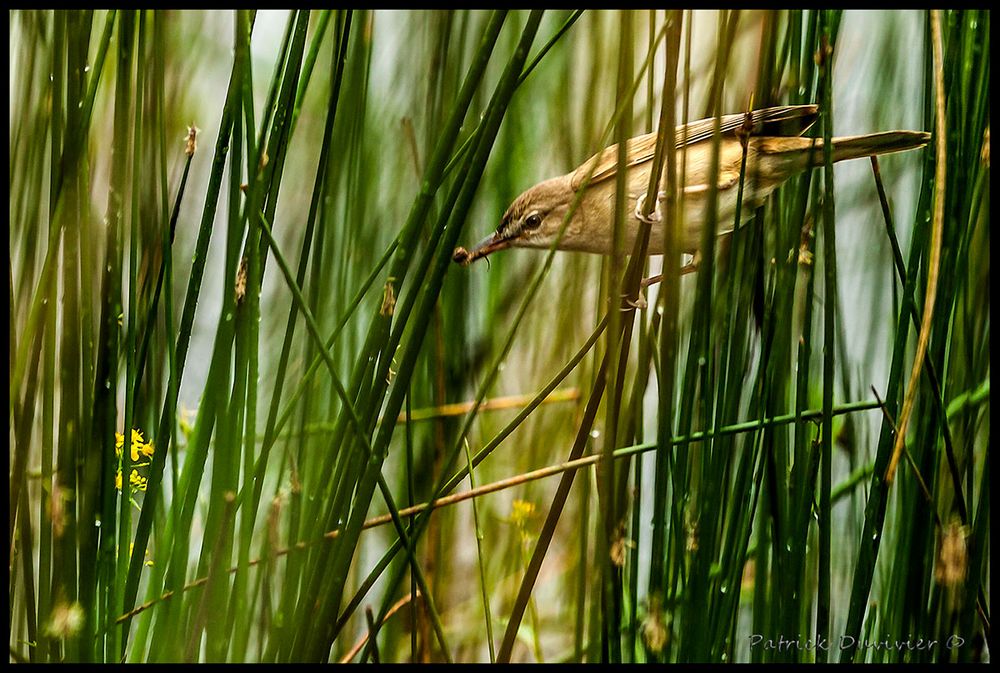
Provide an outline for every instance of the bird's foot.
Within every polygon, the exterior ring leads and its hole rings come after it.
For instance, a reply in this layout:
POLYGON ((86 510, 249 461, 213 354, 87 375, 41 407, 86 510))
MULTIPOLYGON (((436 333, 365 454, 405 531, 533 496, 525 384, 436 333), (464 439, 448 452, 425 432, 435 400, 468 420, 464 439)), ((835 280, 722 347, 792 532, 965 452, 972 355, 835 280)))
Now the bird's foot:
POLYGON ((629 311, 635 309, 642 310, 648 308, 648 303, 643 293, 638 291, 635 298, 628 297, 627 295, 623 296, 623 301, 626 306, 621 307, 621 311, 629 311))
POLYGON ((701 259, 701 255, 700 251, 696 251, 689 263, 680 268, 680 275, 685 275, 693 272, 697 270, 699 266, 701 259))
MULTIPOLYGON (((622 298, 625 305, 620 310, 627 311, 635 309, 645 309, 649 306, 642 289, 661 282, 664 278, 663 273, 641 279, 639 291, 634 299, 624 294, 622 298)), ((696 253, 688 264, 680 268, 679 273, 683 275, 696 271, 700 260, 700 254, 696 253)))
POLYGON ((660 211, 659 202, 665 198, 665 192, 659 192, 653 210, 648 216, 644 213, 646 205, 647 192, 637 198, 634 214, 635 218, 641 222, 651 225, 662 222, 662 216, 660 211))

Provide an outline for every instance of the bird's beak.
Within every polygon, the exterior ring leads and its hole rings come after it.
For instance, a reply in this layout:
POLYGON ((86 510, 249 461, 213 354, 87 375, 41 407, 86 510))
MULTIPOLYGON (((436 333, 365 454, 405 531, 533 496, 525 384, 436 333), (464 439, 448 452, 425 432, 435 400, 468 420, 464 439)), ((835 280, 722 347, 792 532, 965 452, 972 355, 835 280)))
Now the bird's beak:
POLYGON ((453 254, 453 261, 463 266, 467 266, 477 259, 485 257, 493 252, 510 247, 511 243, 512 237, 508 236, 504 236, 498 231, 482 240, 470 250, 463 247, 456 248, 453 254))

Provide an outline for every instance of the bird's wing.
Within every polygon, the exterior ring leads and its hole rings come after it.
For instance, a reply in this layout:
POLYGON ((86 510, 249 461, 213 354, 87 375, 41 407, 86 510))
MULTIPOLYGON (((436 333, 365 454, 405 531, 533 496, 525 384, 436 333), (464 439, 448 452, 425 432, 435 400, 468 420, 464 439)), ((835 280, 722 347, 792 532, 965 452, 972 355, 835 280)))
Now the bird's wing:
MULTIPOLYGON (((801 105, 797 106, 782 106, 756 110, 751 113, 752 135, 801 135, 817 119, 817 105, 801 105)), ((590 176, 589 186, 614 177, 617 171, 618 149, 616 144, 594 155, 573 172, 571 180, 572 190, 577 191, 590 176)), ((712 138, 714 130, 715 118, 708 118, 677 127, 675 145, 676 149, 712 138)), ((626 148, 626 168, 651 160, 654 156, 657 139, 657 133, 650 133, 627 140, 626 148)), ((740 113, 722 116, 720 120, 720 135, 736 131, 745 124, 745 114, 740 113)))
MULTIPOLYGON (((589 187, 608 179, 614 177, 617 171, 618 153, 618 145, 615 144, 594 155, 573 172, 571 180, 571 186, 574 191, 578 191, 590 175, 589 187)), ((649 160, 653 157, 658 135, 654 132, 630 139, 626 143, 626 168, 649 160)))

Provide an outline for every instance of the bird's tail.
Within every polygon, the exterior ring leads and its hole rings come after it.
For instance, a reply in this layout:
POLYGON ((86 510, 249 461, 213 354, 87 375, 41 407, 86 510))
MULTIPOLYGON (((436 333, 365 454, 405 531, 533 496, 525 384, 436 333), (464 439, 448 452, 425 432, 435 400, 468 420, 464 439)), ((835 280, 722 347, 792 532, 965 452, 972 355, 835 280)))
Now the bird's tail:
MULTIPOLYGON (((930 133, 910 131, 891 131, 867 135, 833 138, 832 142, 834 147, 833 158, 834 162, 889 153, 905 151, 922 147, 928 143, 930 138, 930 133)), ((814 165, 823 165, 822 153, 814 165)))
MULTIPOLYGON (((930 133, 911 131, 892 131, 866 135, 832 138, 833 152, 833 162, 903 151, 920 148, 929 142, 930 133)), ((809 156, 809 161, 806 166, 819 167, 824 164, 823 140, 811 138, 785 138, 764 138, 760 151, 766 154, 780 154, 791 153, 798 157, 809 156)), ((795 163, 803 160, 799 158, 795 163)))

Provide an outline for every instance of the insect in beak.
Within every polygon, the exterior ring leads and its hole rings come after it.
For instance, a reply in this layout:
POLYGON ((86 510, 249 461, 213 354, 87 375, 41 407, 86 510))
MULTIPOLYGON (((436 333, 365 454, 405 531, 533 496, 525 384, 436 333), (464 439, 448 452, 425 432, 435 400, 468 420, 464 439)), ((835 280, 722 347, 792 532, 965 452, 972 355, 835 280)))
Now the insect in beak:
POLYGON ((463 266, 467 266, 477 259, 485 257, 493 252, 510 247, 513 236, 503 235, 498 231, 482 240, 470 250, 463 247, 456 248, 453 254, 453 261, 463 266))

